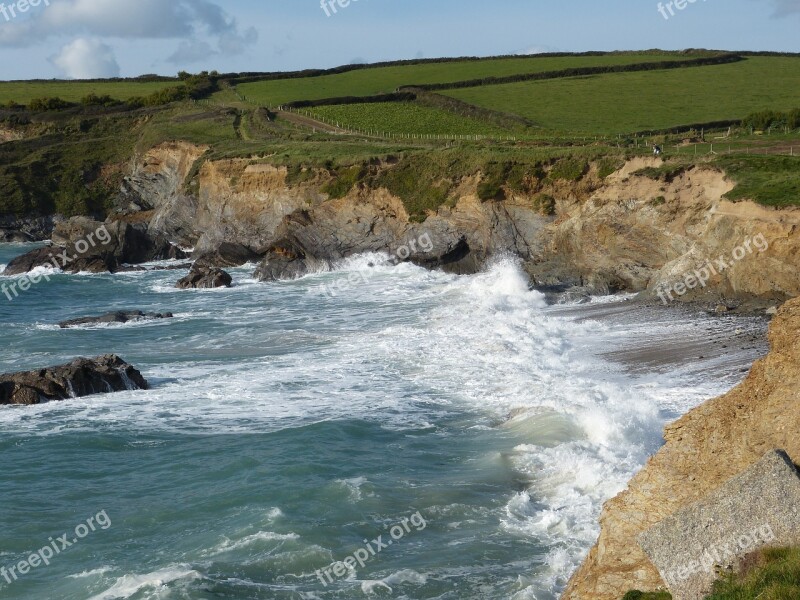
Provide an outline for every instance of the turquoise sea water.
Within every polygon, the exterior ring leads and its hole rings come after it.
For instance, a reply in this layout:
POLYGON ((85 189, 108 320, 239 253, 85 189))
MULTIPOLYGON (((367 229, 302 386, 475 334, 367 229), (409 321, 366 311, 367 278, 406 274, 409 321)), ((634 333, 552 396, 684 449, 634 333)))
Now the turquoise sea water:
MULTIPOLYGON (((393 267, 381 256, 351 258, 336 270, 291 282, 261 284, 251 280, 252 266, 232 270, 236 286, 228 290, 180 291, 173 288, 182 271, 102 275, 54 275, 11 301, 0 294, 0 372, 26 370, 113 351, 141 370, 153 389, 96 396, 32 407, 0 407, 0 567, 10 568, 66 533, 72 545, 17 579, 0 577, 0 597, 11 599, 334 599, 338 598, 479 599, 554 599, 595 538, 600 505, 617 492, 660 444, 663 424, 701 401, 734 385, 763 346, 754 346, 733 356, 639 369, 603 357, 609 351, 669 345, 688 336, 734 335, 732 328, 759 329, 762 324, 677 318, 672 314, 613 311, 623 300, 605 300, 615 318, 588 319, 575 307, 548 307, 539 293, 530 290, 514 261, 500 261, 481 275, 460 278, 404 265, 393 267), (119 308, 176 313, 172 320, 63 330, 54 325, 62 319, 99 314, 119 308), (405 517, 403 535, 331 581, 318 572, 382 539, 385 544, 405 517), (75 535, 91 516, 96 530, 75 535), (321 286, 340 284, 336 296, 325 295, 321 286)), ((30 246, 0 246, 0 266, 30 246)))

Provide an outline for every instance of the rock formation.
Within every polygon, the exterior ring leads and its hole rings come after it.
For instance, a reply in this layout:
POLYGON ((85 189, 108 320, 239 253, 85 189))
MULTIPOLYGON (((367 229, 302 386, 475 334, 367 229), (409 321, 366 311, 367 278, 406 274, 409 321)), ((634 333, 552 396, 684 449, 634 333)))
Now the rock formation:
POLYGON ((186 254, 161 235, 152 236, 147 225, 142 223, 133 224, 121 221, 102 223, 86 217, 76 217, 56 225, 52 234, 52 246, 37 249, 14 259, 7 266, 3 275, 16 275, 28 272, 37 267, 56 267, 70 273, 85 272, 99 273, 119 271, 124 264, 137 264, 154 260, 187 258, 186 254))
POLYGON ((92 359, 80 358, 64 365, 25 372, 0 375, 0 405, 18 404, 31 405, 44 402, 126 390, 148 389, 148 384, 139 371, 116 355, 106 355, 92 359))
POLYGON ((207 289, 232 286, 232 277, 226 272, 220 269, 194 265, 187 276, 178 281, 176 287, 180 289, 207 289))
POLYGON ((63 329, 86 325, 90 325, 114 323, 126 323, 131 321, 152 320, 173 318, 173 313, 145 313, 141 311, 117 311, 98 316, 73 319, 60 322, 59 327, 63 329))

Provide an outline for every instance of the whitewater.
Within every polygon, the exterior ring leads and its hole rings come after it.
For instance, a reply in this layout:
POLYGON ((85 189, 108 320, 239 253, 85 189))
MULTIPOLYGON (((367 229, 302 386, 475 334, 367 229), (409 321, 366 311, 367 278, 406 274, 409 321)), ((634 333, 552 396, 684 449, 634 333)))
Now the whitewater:
MULTIPOLYGON (((263 284, 252 279, 253 265, 231 270, 235 284, 231 289, 184 291, 174 289, 180 270, 104 275, 55 273, 11 302, 0 296, 0 373, 64 363, 76 357, 116 353, 141 370, 153 389, 82 398, 30 407, 0 407, 0 443, 6 467, 0 472, 0 566, 15 564, 89 516, 105 510, 113 525, 88 535, 51 561, 10 583, 0 577, 0 595, 7 599, 132 600, 237 598, 318 599, 359 598, 555 600, 595 540, 602 503, 616 494, 662 443, 662 426, 700 403, 737 385, 752 361, 764 353, 763 321, 642 307, 627 297, 602 298, 586 305, 548 304, 512 258, 498 259, 481 274, 464 277, 429 271, 376 254, 358 256, 300 280, 263 284), (328 584, 316 572, 350 555, 415 512, 427 522, 328 584), (59 320, 130 309, 175 313, 174 319, 60 330, 59 320)), ((0 265, 31 246, 0 246, 0 265)))

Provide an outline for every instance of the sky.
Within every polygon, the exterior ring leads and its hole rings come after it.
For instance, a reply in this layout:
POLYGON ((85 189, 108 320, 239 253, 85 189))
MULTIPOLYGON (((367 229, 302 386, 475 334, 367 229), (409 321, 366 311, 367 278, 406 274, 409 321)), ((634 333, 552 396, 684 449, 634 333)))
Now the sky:
POLYGON ((800 0, 484 0, 322 0, 240 0, 0 0, 0 79, 128 77, 151 73, 173 75, 180 71, 216 70, 221 72, 276 71, 330 67, 353 63, 402 59, 601 50, 673 49, 698 48, 800 52, 800 0))

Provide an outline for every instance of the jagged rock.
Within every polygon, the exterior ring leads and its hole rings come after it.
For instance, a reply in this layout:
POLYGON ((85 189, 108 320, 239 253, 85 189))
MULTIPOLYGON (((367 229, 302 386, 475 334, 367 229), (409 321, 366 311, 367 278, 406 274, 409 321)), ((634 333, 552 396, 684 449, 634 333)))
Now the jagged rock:
POLYGON ((267 254, 257 268, 254 274, 255 279, 265 282, 300 278, 309 272, 308 257, 304 250, 291 240, 282 240, 268 249, 267 254))
POLYGON ((223 242, 218 246, 216 250, 202 253, 195 259, 195 264, 199 266, 214 268, 222 268, 239 267, 249 262, 259 260, 262 256, 242 244, 227 242, 223 242))
POLYGON ((34 241, 33 237, 25 232, 5 229, 0 228, 0 243, 22 243, 34 241))
POLYGON ((64 329, 78 326, 109 323, 126 323, 131 321, 150 320, 173 318, 173 313, 145 313, 141 311, 117 311, 94 317, 87 317, 63 321, 59 323, 59 327, 64 329))
POLYGON ((232 286, 232 277, 226 272, 220 269, 204 267, 199 267, 194 265, 187 276, 178 281, 176 287, 180 289, 206 289, 232 286))
POLYGON ((793 546, 800 542, 800 475, 784 451, 772 451, 742 474, 734 477, 700 502, 679 511, 645 532, 639 538, 639 542, 658 570, 675 600, 701 600, 711 593, 717 573, 733 571, 745 556, 766 546, 793 546))
POLYGON ((422 225, 405 225, 380 214, 374 205, 357 204, 341 211, 333 211, 327 206, 317 211, 299 210, 286 217, 278 231, 281 235, 278 241, 269 247, 254 276, 261 281, 271 281, 283 279, 295 279, 323 266, 355 254, 371 252, 385 252, 394 256, 398 262, 410 262, 431 269, 439 268, 457 274, 475 273, 479 270, 481 261, 472 250, 466 235, 461 235, 444 220, 434 218, 422 225))
POLYGON ((41 266, 56 266, 66 272, 88 272, 97 273, 118 271, 126 264, 137 264, 154 260, 187 258, 187 254, 161 236, 151 237, 146 224, 131 224, 119 221, 111 223, 102 223, 86 217, 77 217, 56 225, 52 236, 53 246, 34 250, 11 261, 3 275, 19 275, 41 266))
POLYGON ((79 358, 67 364, 33 371, 0 375, 0 405, 19 404, 31 405, 53 400, 60 400, 97 394, 128 390, 148 389, 149 385, 139 371, 116 355, 105 355, 93 359, 79 358))
POLYGON ((21 218, 14 215, 5 214, 7 215, 0 215, 0 241, 13 242, 19 242, 42 241, 49 239, 56 224, 63 221, 64 217, 60 215, 55 215, 43 217, 25 217, 21 218), (7 233, 8 237, 4 238, 7 233))

